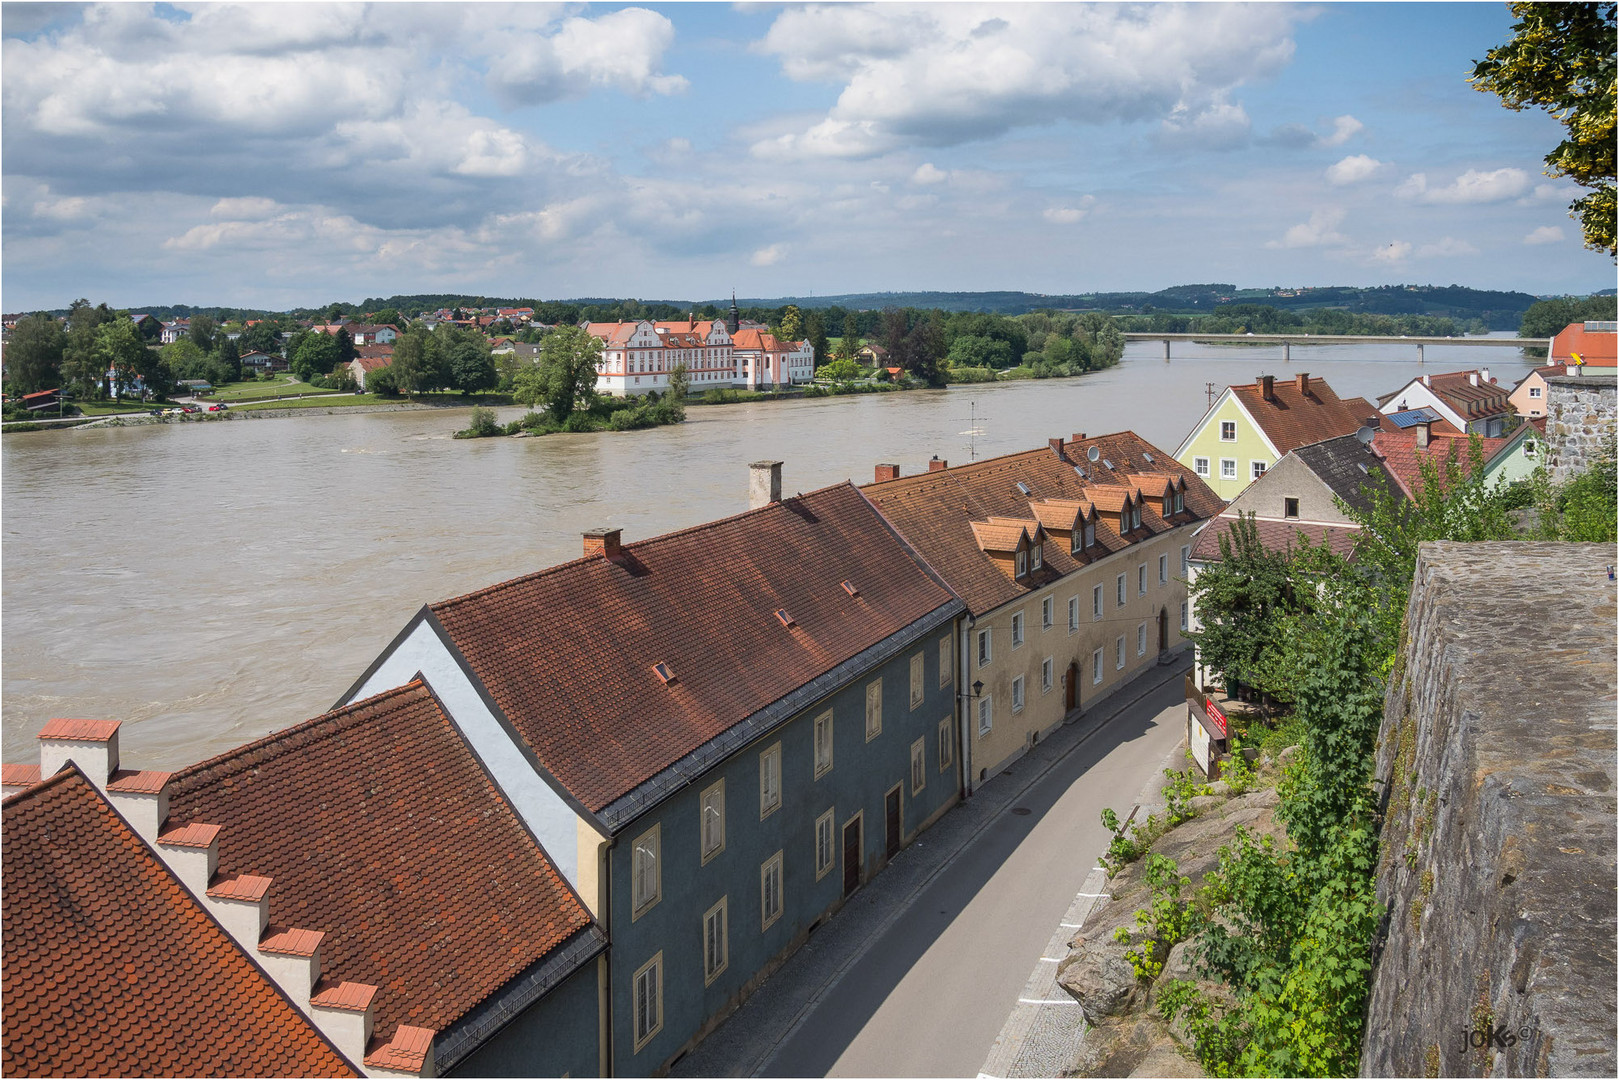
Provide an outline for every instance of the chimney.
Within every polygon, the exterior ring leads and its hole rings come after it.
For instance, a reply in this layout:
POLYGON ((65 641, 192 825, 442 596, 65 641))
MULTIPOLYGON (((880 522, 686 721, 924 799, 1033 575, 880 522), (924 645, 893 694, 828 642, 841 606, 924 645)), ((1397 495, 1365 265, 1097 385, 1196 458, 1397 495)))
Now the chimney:
POLYGON ((70 760, 74 761, 97 788, 105 791, 110 777, 118 769, 118 721, 75 719, 51 719, 38 733, 41 779, 47 779, 56 773, 70 760))
POLYGON ((1381 427, 1381 414, 1375 414, 1365 418, 1362 425, 1371 428, 1375 430, 1381 427))
POLYGON ((1275 401, 1274 388, 1274 376, 1268 375, 1264 375, 1259 378, 1259 382, 1262 398, 1266 401, 1275 401))
POLYGON ((781 479, 782 461, 756 461, 750 464, 749 505, 751 510, 781 501, 781 479))
POLYGON ((1049 439, 1048 444, 1056 456, 1060 459, 1065 459, 1064 448, 1064 440, 1059 437, 1049 439))
POLYGON ((1483 368, 1479 370, 1480 379, 1482 383, 1489 383, 1493 381, 1487 368, 1483 368))
POLYGON ((159 854, 192 893, 201 901, 205 899, 210 881, 217 870, 219 852, 218 837, 222 827, 216 825, 194 823, 170 828, 159 834, 157 843, 159 854))
POLYGON ((620 556, 621 528, 601 527, 583 532, 583 555, 588 557, 600 554, 609 559, 616 559, 620 556))
POLYGON ((1422 377, 1422 384, 1426 387, 1431 388, 1431 375, 1425 374, 1422 377))
POLYGON ((933 455, 930 459, 928 464, 930 472, 942 471, 948 468, 948 463, 945 459, 940 459, 937 455, 933 455))
POLYGON ((1071 435, 1070 439, 1070 443, 1078 443, 1083 441, 1086 437, 1086 432, 1079 432, 1071 435))
POLYGON ((1468 380, 1470 385, 1476 387, 1480 384, 1479 371, 1473 371, 1468 373, 1468 380))
POLYGON ((168 815, 168 799, 167 785, 172 773, 155 771, 139 771, 115 776, 107 786, 106 791, 112 803, 119 813, 148 844, 154 844, 168 815))
POLYGON ((881 463, 876 465, 875 470, 875 482, 881 482, 896 479, 900 476, 900 466, 893 464, 885 464, 881 463))
POLYGON ((1310 390, 1310 377, 1308 373, 1298 373, 1295 377, 1295 385, 1300 394, 1308 394, 1310 390))
POLYGON ((325 935, 321 932, 288 927, 273 933, 258 942, 258 959, 264 968, 302 1011, 308 1013, 311 1003, 311 991, 321 972, 320 948, 325 935))
POLYGON ((379 989, 371 984, 344 981, 335 983, 323 983, 311 999, 309 1013, 320 1030, 352 1061, 362 1061, 373 1031, 374 1021, 374 999, 379 989))
POLYGON ((1415 444, 1418 449, 1428 449, 1432 438, 1431 429, 1431 422, 1424 421, 1414 426, 1415 444))
POLYGON ((217 919, 250 954, 256 950, 269 924, 269 890, 272 879, 263 876, 244 874, 222 875, 206 892, 207 907, 217 919))
POLYGON ((389 1042, 373 1051, 364 1061, 365 1066, 375 1071, 371 1075, 389 1075, 402 1074, 421 1077, 433 1077, 437 1076, 433 1042, 436 1032, 432 1029, 400 1024, 389 1042))

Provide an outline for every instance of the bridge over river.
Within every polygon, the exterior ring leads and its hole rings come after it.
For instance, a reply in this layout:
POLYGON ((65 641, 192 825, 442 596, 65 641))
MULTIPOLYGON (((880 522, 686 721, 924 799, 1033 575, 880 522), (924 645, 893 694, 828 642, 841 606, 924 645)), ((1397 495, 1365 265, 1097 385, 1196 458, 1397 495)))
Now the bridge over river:
MULTIPOLYGON (((1128 332, 1123 334, 1125 341, 1162 341, 1164 348, 1164 359, 1170 359, 1171 344, 1176 341, 1215 344, 1283 344, 1285 362, 1291 359, 1291 348, 1294 344, 1314 346, 1331 345, 1391 345, 1415 346, 1419 363, 1424 361, 1424 346, 1429 345, 1460 346, 1519 349, 1540 346, 1540 339, 1497 337, 1425 337, 1378 335, 1274 334, 1229 334, 1207 333, 1128 332)), ((1546 345, 1549 357, 1551 341, 1547 338, 1546 345)))

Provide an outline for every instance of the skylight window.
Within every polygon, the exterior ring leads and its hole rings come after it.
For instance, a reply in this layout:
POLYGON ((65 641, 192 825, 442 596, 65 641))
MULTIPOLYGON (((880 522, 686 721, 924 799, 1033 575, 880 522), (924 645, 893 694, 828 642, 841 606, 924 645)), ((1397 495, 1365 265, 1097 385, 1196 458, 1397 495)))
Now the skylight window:
POLYGON ((664 685, 669 685, 676 681, 676 677, 671 667, 667 663, 661 662, 653 664, 653 671, 664 685))
POLYGON ((1026 496, 1032 494, 1031 488, 1026 483, 1019 481, 1015 485, 1022 494, 1026 496))
POLYGON ((785 609, 777 609, 774 614, 784 627, 790 628, 796 625, 794 620, 785 609))
POLYGON ((1102 459, 1102 463, 1107 469, 1112 470, 1114 467, 1112 462, 1108 459, 1102 459))
POLYGON ((843 580, 841 585, 845 592, 852 597, 859 595, 859 590, 850 580, 843 580))
POLYGON ((1143 451, 1142 456, 1146 462, 1150 464, 1156 462, 1150 452, 1143 451))

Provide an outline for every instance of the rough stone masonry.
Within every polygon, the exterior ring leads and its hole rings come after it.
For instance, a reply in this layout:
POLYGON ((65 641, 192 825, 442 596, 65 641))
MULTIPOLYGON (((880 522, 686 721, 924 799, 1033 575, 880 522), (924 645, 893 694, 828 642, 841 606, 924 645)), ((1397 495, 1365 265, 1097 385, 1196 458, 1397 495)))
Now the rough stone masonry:
POLYGON ((1376 768, 1386 806, 1377 879, 1378 897, 1389 913, 1373 977, 1361 1066, 1362 1076, 1614 1076, 1618 967, 1616 960, 1616 591, 1607 574, 1616 549, 1604 544, 1438 542, 1421 545, 1407 617, 1407 638, 1387 694, 1376 768))
POLYGON ((1584 471, 1597 461, 1613 457, 1616 425, 1619 420, 1619 379, 1612 375, 1564 375, 1547 378, 1546 425, 1547 460, 1553 482, 1561 482, 1584 471))

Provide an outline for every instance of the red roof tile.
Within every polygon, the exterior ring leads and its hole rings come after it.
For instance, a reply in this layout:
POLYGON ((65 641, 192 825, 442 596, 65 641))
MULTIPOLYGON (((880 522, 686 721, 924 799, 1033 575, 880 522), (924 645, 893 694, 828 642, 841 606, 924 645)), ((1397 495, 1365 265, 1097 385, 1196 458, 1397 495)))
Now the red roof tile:
POLYGON ((282 955, 312 957, 320 948, 326 937, 325 932, 293 927, 280 927, 272 926, 267 928, 265 935, 260 941, 258 947, 261 952, 282 955))
POLYGON ((336 982, 323 979, 313 990, 311 1002, 314 1006, 360 1012, 364 1012, 370 1007, 378 992, 378 986, 348 981, 336 982))
POLYGON ((1588 366, 1613 367, 1619 364, 1619 335, 1612 331, 1587 331, 1583 323, 1573 323, 1556 335, 1553 340, 1550 359, 1555 363, 1570 363, 1574 354, 1578 354, 1588 366))
POLYGON ((205 848, 214 844, 222 828, 216 824, 192 823, 171 828, 160 833, 157 839, 157 843, 175 846, 205 848))
POLYGON ((171 772, 151 770, 138 771, 128 770, 118 770, 109 781, 107 789, 114 792, 133 794, 159 794, 172 775, 171 772))
POLYGON ((1319 378, 1309 378, 1307 392, 1299 392, 1297 379, 1273 381, 1273 400, 1265 400, 1260 383, 1230 386, 1231 391, 1280 453, 1284 454, 1298 447, 1357 431, 1378 410, 1363 398, 1340 399, 1327 383, 1319 378))
MULTIPOLYGON (((1339 526, 1256 519, 1255 524, 1261 544, 1268 551, 1286 551, 1297 545, 1301 534, 1313 545, 1319 546, 1324 542, 1336 554, 1347 557, 1352 554, 1354 537, 1359 530, 1357 526, 1339 526)), ((1219 539, 1228 533, 1234 523, 1234 518, 1221 515, 1200 532, 1190 555, 1191 559, 1204 562, 1218 562, 1222 558, 1219 546, 1219 539)))
MULTIPOLYGON (((1426 450, 1417 449, 1415 433, 1392 433, 1380 431, 1373 437, 1372 448, 1383 459, 1384 467, 1407 497, 1414 497, 1423 487, 1421 462, 1429 457, 1438 469, 1441 481, 1448 483, 1453 473, 1457 477, 1465 476, 1472 470, 1468 436, 1435 436, 1426 450)), ((1480 438, 1483 459, 1486 463, 1508 441, 1500 438, 1480 438)))
POLYGON ((752 714, 955 599, 920 566, 852 485, 843 484, 690 529, 623 546, 618 560, 595 555, 432 606, 432 613, 494 700, 546 769, 590 811, 596 812, 752 714), (788 636, 771 614, 780 607, 790 611, 798 627, 788 636), (665 661, 680 677, 665 686, 651 668, 665 661), (840 585, 845 579, 860 581, 859 597, 851 597, 840 585))
POLYGON ((7 786, 22 786, 37 783, 41 780, 40 766, 36 764, 6 763, 0 766, 0 782, 7 786))
MULTIPOLYGON (((1424 376, 1417 380, 1466 420, 1512 412, 1513 408, 1509 400, 1511 390, 1492 379, 1485 379, 1479 371, 1465 370, 1424 376), (1476 386, 1472 380, 1476 375, 1478 379, 1476 386)), ((1383 398, 1384 403, 1402 397, 1411 384, 1409 383, 1398 391, 1383 398)))
POLYGON ((209 897, 252 902, 262 900, 267 893, 272 883, 272 878, 247 874, 218 875, 216 881, 206 890, 209 897))
POLYGON ((1066 542, 1044 545, 1043 568, 1014 581, 974 541, 973 522, 984 522, 992 516, 1027 517, 1031 507, 1048 498, 1089 504, 1118 513, 1127 494, 1133 498, 1136 488, 1127 478, 1148 469, 1182 478, 1186 481, 1185 512, 1166 523, 1158 500, 1144 500, 1142 531, 1123 538, 1105 518, 1096 525, 1096 538, 1102 555, 1122 550, 1134 542, 1216 513, 1225 505, 1202 480, 1166 453, 1129 431, 1065 444, 1061 457, 1048 445, 1038 449, 868 485, 860 489, 978 615, 989 611, 1090 562, 1089 556, 1073 557, 1066 542), (1092 446, 1098 450, 1096 461, 1087 459, 1092 446))
POLYGON ((432 1044, 435 1033, 430 1029, 400 1024, 389 1042, 379 1046, 365 1057, 364 1064, 369 1067, 407 1073, 420 1073, 432 1044))
POLYGON ((38 738, 52 740, 66 740, 102 742, 111 739, 120 726, 120 721, 84 719, 52 719, 38 732, 38 738))
POLYGON ((222 822, 228 831, 220 853, 220 872, 258 872, 274 878, 271 907, 277 921, 324 932, 322 968, 330 978, 379 986, 375 1027, 383 1036, 404 1022, 440 1031, 591 922, 590 915, 545 856, 426 687, 415 682, 266 737, 175 774, 170 787, 171 817, 222 822))
POLYGON ((3 1066, 5 1075, 156 1076, 356 1076, 338 1053, 206 912, 77 769, 68 769, 3 803, 3 977, 3 1066))

